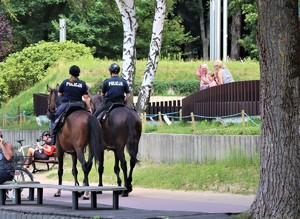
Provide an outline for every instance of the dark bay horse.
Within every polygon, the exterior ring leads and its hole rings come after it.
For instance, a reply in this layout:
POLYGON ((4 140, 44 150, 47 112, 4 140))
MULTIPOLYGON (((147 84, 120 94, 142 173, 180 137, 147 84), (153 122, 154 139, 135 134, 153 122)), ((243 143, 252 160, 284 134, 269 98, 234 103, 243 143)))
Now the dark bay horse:
MULTIPOLYGON (((124 186, 128 189, 121 195, 126 197, 132 190, 132 176, 133 170, 135 166, 138 161, 137 157, 139 141, 140 140, 142 127, 141 120, 139 116, 136 111, 127 107, 123 106, 121 107, 117 107, 112 109, 102 124, 103 137, 105 148, 114 152, 115 162, 114 171, 117 177, 117 182, 118 186, 121 186, 122 181, 119 175, 120 171, 119 162, 121 163, 121 167, 123 172, 124 180, 124 186), (127 164, 124 151, 125 145, 130 156, 130 170, 128 176, 127 169, 127 164)), ((96 109, 98 106, 105 99, 100 95, 95 95, 91 97, 91 105, 93 109, 96 109)))
MULTIPOLYGON (((89 186, 88 175, 92 167, 93 156, 98 164, 99 182, 99 186, 102 186, 102 181, 104 153, 104 147, 102 137, 102 131, 100 126, 96 118, 87 111, 83 109, 81 110, 77 110, 71 113, 66 119, 61 133, 57 134, 56 148, 58 157, 58 182, 60 186, 62 183, 63 167, 63 163, 64 153, 69 153, 72 157, 72 173, 74 177, 76 187, 79 185, 77 176, 78 172, 76 167, 77 159, 80 161, 84 176, 83 184, 89 186), (88 144, 89 146, 88 162, 85 159, 84 152, 88 144)), ((48 110, 49 114, 53 114, 61 103, 58 94, 58 84, 55 89, 51 89, 47 84, 47 89, 50 93, 48 99, 48 110)), ((61 196, 60 195, 60 190, 59 189, 55 195, 57 197, 61 196)))

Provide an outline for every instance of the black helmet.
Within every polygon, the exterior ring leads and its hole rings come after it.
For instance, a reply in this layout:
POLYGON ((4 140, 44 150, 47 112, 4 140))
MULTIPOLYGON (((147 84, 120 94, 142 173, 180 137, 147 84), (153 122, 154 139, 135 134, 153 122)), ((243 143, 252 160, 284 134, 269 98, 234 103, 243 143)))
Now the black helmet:
POLYGON ((69 70, 69 74, 71 74, 71 75, 76 77, 79 76, 80 72, 80 68, 78 66, 74 65, 72 66, 71 66, 69 70))
POLYGON ((50 131, 45 131, 42 133, 42 137, 47 135, 50 136, 50 131))
POLYGON ((120 71, 120 66, 118 64, 114 63, 110 65, 109 69, 110 73, 113 73, 118 74, 120 71))

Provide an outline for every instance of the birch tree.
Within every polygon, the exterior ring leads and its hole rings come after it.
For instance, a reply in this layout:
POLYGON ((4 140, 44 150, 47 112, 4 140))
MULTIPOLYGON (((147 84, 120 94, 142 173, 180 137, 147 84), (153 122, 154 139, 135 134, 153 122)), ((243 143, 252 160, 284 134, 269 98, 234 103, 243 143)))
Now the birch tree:
POLYGON ((138 97, 138 101, 136 107, 137 111, 140 113, 145 111, 150 98, 152 88, 154 79, 158 64, 160 52, 161 52, 162 38, 163 31, 164 27, 164 22, 166 11, 166 0, 156 0, 155 14, 154 19, 152 30, 152 35, 150 44, 150 48, 148 56, 148 60, 144 74, 142 83, 140 87, 138 97))
POLYGON ((254 218, 300 218, 300 194, 299 190, 300 180, 300 111, 300 65, 299 61, 300 53, 300 37, 299 22, 297 21, 298 7, 298 2, 295 0, 279 0, 273 1, 257 0, 257 4, 259 9, 258 22, 258 37, 261 78, 260 82, 261 86, 261 115, 262 121, 260 159, 260 178, 259 187, 254 201, 250 210, 250 215, 254 218))
POLYGON ((124 36, 123 40, 122 71, 122 75, 124 79, 126 79, 131 89, 132 90, 134 83, 135 74, 136 68, 136 34, 138 26, 138 25, 135 12, 134 4, 134 0, 115 0, 119 10, 122 17, 123 28, 124 36))

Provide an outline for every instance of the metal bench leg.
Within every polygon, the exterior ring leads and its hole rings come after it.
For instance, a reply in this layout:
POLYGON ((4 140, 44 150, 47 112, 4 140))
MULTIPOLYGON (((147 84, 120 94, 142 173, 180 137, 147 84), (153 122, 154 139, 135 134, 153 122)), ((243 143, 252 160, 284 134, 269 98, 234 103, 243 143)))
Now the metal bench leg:
POLYGON ((1 197, 0 200, 0 205, 5 205, 6 197, 6 189, 1 189, 0 192, 1 197))
POLYGON ((119 196, 118 191, 113 191, 113 209, 119 209, 119 196))
POLYGON ((37 204, 41 204, 42 206, 43 202, 43 188, 37 188, 37 204))
POLYGON ((97 192, 92 191, 91 194, 91 208, 97 208, 97 192))
POLYGON ((28 200, 30 201, 34 201, 34 188, 29 188, 29 195, 28 200))
POLYGON ((22 189, 19 188, 15 189, 15 204, 21 204, 21 190, 22 189))
POLYGON ((78 210, 78 195, 79 197, 78 192, 74 191, 72 191, 72 192, 72 210, 78 210))

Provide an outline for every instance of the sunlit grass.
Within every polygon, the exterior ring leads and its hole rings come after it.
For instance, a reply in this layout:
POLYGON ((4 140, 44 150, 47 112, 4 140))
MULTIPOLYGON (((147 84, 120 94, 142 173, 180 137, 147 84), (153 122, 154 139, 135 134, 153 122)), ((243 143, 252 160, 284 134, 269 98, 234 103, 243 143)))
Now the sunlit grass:
MULTIPOLYGON (((143 159, 136 167, 133 174, 133 187, 154 188, 175 190, 198 191, 204 191, 225 192, 241 194, 255 194, 258 185, 259 177, 259 157, 256 153, 250 158, 242 155, 237 152, 232 154, 229 158, 219 161, 214 161, 210 160, 203 163, 193 163, 191 164, 182 162, 173 164, 157 164, 143 159)), ((104 185, 116 185, 116 177, 113 171, 114 162, 113 153, 111 152, 105 152, 105 169, 103 177, 104 185)), ((65 169, 63 177, 63 180, 68 181, 73 181, 73 177, 71 173, 71 160, 69 156, 65 160, 65 169)), ((91 183, 98 184, 98 175, 96 170, 94 167, 90 174, 89 179, 91 183)), ((57 179, 56 171, 48 176, 51 179, 57 179)), ((79 174, 79 178, 82 182, 82 173, 80 165, 78 165, 79 174)))
POLYGON ((217 135, 215 134, 222 135, 260 135, 260 121, 257 119, 253 119, 253 123, 249 121, 245 123, 244 130, 242 123, 227 123, 225 125, 217 121, 207 121, 207 120, 195 122, 195 128, 192 123, 186 121, 174 122, 170 125, 163 123, 161 126, 159 123, 147 122, 146 126, 145 126, 143 131, 146 133, 155 133, 190 134, 196 134, 217 135))

